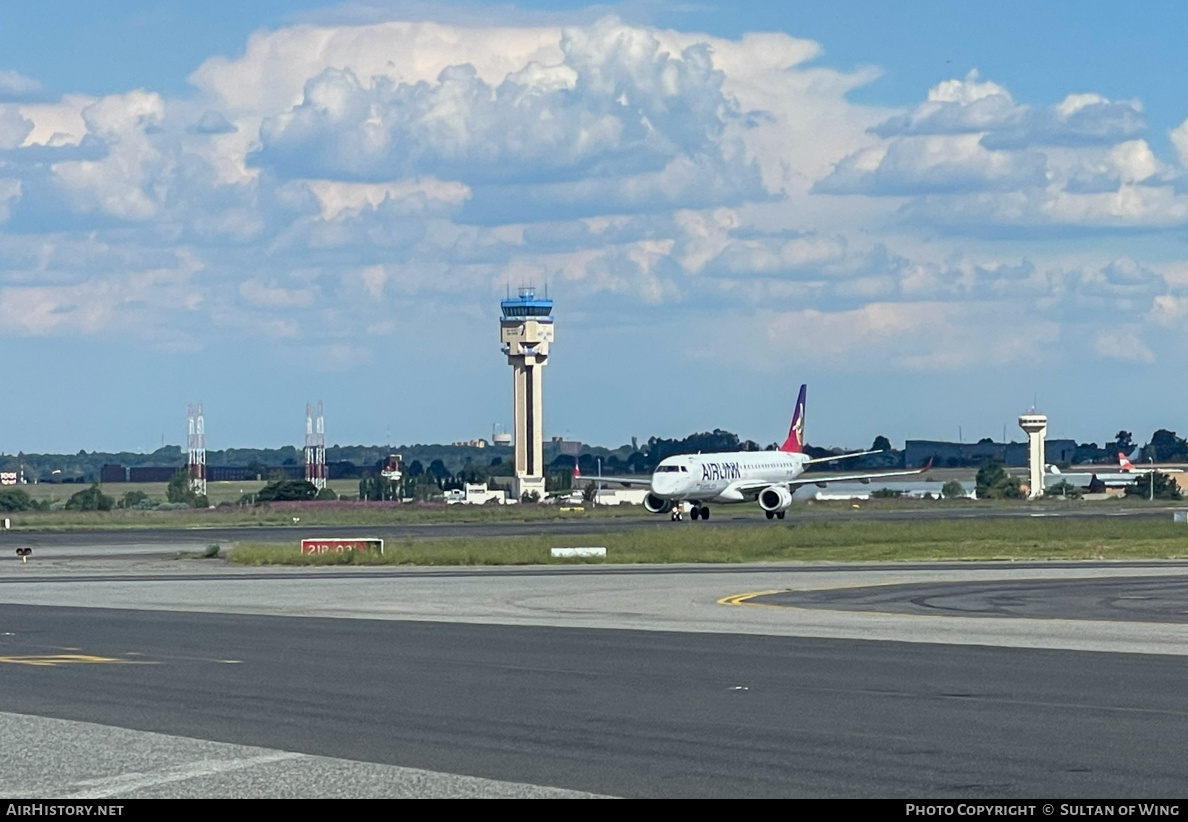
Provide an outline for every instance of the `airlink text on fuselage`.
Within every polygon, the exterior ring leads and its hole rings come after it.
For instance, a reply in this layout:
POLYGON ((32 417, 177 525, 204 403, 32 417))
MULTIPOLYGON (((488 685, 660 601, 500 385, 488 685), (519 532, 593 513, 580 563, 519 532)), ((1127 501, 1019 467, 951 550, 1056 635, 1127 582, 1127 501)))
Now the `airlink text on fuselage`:
POLYGON ((726 462, 724 463, 704 463, 702 466, 702 480, 738 479, 742 476, 738 462, 726 462))

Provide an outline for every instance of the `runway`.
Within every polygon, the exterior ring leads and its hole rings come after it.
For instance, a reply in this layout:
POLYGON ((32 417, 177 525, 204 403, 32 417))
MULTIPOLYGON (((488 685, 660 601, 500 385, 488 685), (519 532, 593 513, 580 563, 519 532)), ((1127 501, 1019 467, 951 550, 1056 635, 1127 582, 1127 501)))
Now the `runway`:
MULTIPOLYGON (((867 797, 1171 796, 1182 790, 1181 743, 1188 721, 1179 687, 1188 671, 1188 659, 1177 657, 709 634, 169 613, 3 606, 4 656, 47 656, 65 646, 114 663, 2 666, 10 712, 97 723, 184 738, 254 746, 276 754, 258 765, 277 768, 280 752, 490 780, 499 785, 527 785, 613 796, 682 797, 844 796, 867 797)), ((0 791, 11 796, 28 770, 6 753, 0 791)), ((86 780, 112 786, 113 774, 94 775, 94 761, 107 758, 107 744, 92 752, 86 780)), ((49 790, 81 793, 67 772, 49 790)))
POLYGON ((0 566, 0 678, 6 698, 0 736, 24 741, 0 751, 0 793, 12 796, 433 796, 1144 797, 1179 796, 1184 789, 1179 757, 1188 722, 1181 684, 1188 673, 1188 626, 1182 616, 1188 564, 1176 561, 477 568, 236 569, 217 561, 93 556, 0 566))

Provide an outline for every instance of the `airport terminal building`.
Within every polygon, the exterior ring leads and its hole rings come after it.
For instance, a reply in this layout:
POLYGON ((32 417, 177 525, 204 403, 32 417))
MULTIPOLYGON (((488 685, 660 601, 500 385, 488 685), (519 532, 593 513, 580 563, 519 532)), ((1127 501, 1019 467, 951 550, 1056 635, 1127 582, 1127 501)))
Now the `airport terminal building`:
MULTIPOLYGON (((961 443, 921 440, 906 440, 905 445, 905 466, 910 468, 922 465, 932 458, 935 467, 955 467, 979 465, 991 459, 1001 461, 1005 466, 1028 466, 1028 444, 1024 442, 999 443, 986 439, 976 443, 961 443)), ((1045 443, 1045 462, 1052 464, 1066 464, 1072 461, 1077 447, 1075 441, 1070 439, 1047 439, 1045 443)))

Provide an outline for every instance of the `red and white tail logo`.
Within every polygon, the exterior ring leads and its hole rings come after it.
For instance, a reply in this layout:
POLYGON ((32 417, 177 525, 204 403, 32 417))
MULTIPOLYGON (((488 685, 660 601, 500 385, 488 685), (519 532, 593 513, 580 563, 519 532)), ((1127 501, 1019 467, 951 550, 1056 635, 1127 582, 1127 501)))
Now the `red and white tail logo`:
POLYGON ((1131 462, 1123 452, 1118 452, 1118 456, 1120 468, 1123 473, 1132 471, 1134 467, 1131 462))
POLYGON ((779 447, 782 452, 802 453, 804 445, 804 431, 805 413, 806 385, 802 384, 792 420, 788 436, 784 443, 779 447))
POLYGON ((572 478, 575 481, 580 479, 581 475, 579 463, 577 458, 575 457, 574 464, 575 462, 572 478))

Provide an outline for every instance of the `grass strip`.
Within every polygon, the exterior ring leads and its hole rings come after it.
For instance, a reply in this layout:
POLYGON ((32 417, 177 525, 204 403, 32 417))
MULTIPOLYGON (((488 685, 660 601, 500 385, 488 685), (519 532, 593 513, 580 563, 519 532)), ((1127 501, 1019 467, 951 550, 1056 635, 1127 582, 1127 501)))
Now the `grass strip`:
POLYGON ((1105 559, 1164 559, 1188 557, 1188 527, 1169 520, 1058 520, 1054 519, 880 522, 818 522, 756 526, 699 527, 694 524, 643 527, 623 532, 574 536, 545 535, 518 537, 431 539, 408 541, 386 540, 384 555, 350 553, 301 556, 297 539, 290 544, 238 542, 230 554, 231 562, 249 565, 479 565, 673 563, 729 563, 779 561, 835 561, 840 562, 942 560, 1105 559), (551 558, 550 547, 605 546, 606 558, 551 558))

